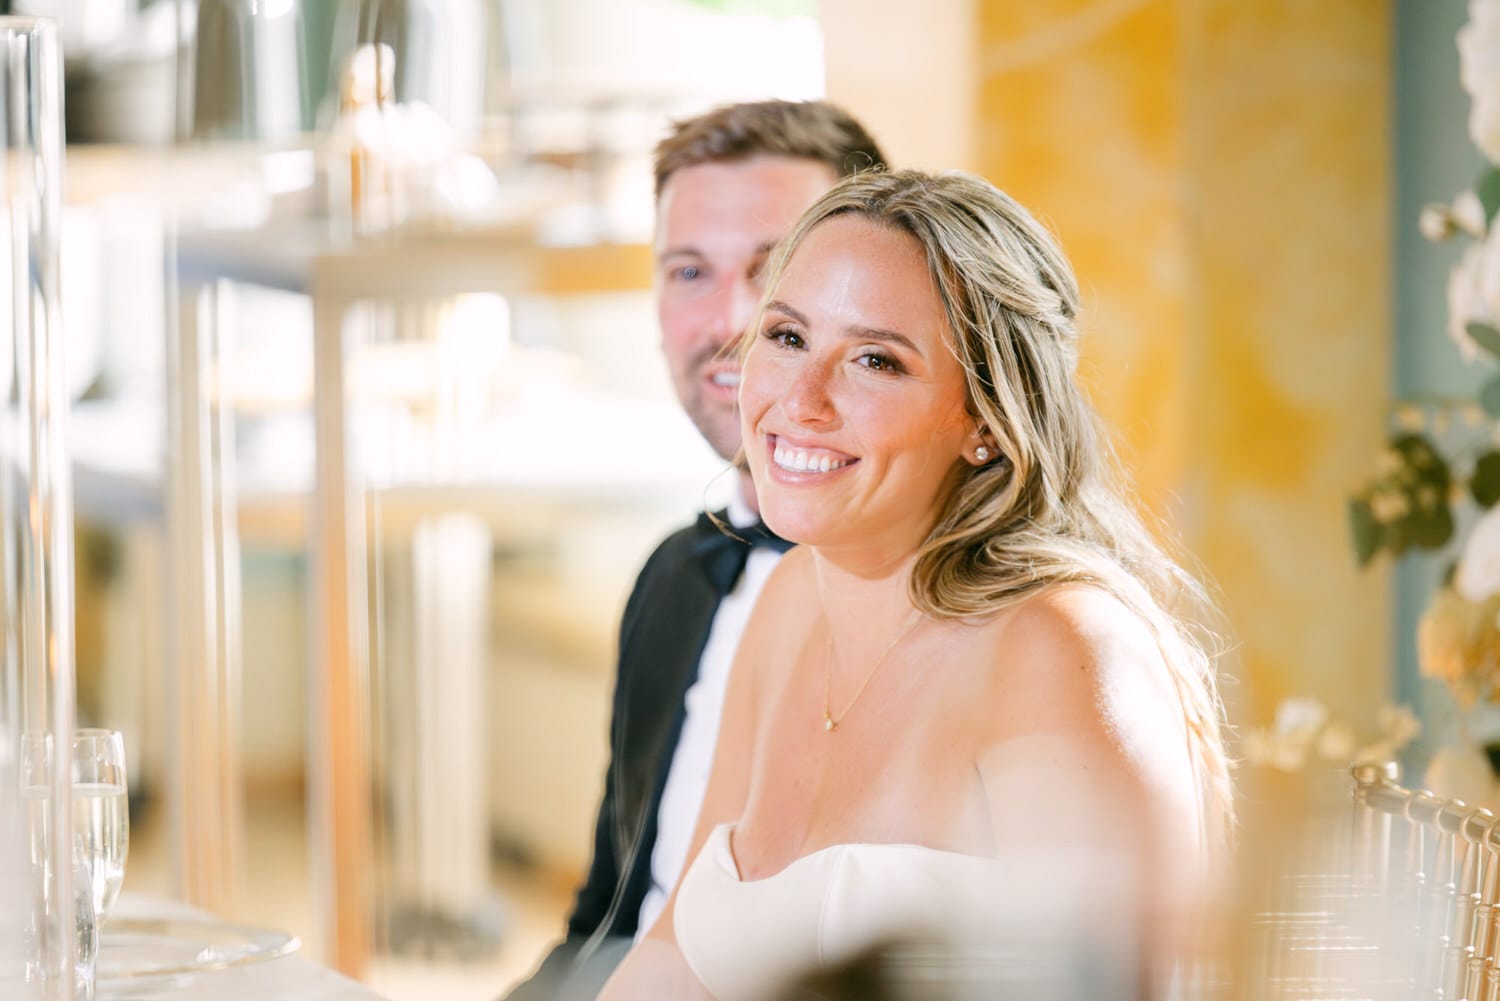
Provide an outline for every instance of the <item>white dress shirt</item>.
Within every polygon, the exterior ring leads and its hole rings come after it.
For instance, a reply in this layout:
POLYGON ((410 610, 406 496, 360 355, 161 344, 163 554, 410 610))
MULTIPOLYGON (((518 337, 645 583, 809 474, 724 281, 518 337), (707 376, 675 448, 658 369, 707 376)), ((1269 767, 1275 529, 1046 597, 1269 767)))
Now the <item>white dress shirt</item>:
MULTIPOLYGON (((685 716, 658 808, 658 828, 650 865, 651 885, 641 905, 637 939, 643 936, 659 916, 687 861, 687 855, 708 782, 721 719, 727 680, 739 641, 757 597, 781 554, 765 546, 752 547, 743 574, 717 608, 701 658, 697 679, 685 694, 685 716)), ((736 492, 728 507, 728 521, 732 526, 742 528, 756 523, 757 516, 736 492)))

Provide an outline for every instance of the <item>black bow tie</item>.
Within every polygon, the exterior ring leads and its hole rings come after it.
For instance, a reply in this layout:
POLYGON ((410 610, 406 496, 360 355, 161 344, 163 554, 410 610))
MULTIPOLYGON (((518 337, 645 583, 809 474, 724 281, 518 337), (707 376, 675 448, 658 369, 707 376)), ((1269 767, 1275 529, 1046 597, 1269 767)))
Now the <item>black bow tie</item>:
POLYGON ((752 547, 763 546, 783 553, 794 545, 774 534, 761 522, 742 528, 733 527, 720 515, 718 524, 705 512, 698 517, 700 537, 695 547, 707 578, 721 596, 729 594, 743 571, 752 547))

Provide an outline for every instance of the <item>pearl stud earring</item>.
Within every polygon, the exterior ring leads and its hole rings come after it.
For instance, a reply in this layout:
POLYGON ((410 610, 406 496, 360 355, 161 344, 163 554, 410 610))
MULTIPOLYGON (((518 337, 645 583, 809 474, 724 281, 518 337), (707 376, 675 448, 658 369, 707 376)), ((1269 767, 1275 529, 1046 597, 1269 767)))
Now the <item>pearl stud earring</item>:
POLYGON ((990 457, 990 451, 986 446, 980 445, 974 452, 976 460, 982 463, 987 462, 990 457))

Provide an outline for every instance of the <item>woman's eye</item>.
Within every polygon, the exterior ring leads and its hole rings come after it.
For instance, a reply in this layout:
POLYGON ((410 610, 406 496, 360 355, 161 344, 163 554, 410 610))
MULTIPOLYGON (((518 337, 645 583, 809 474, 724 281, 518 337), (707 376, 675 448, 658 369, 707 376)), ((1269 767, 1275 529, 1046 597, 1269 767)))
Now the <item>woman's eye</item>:
POLYGON ((673 277, 679 280, 687 281, 691 281, 699 277, 700 273, 700 269, 696 266, 692 265, 686 265, 675 269, 672 273, 673 277))
POLYGON ((804 342, 800 334, 790 327, 784 326, 777 326, 768 329, 764 336, 786 348, 799 349, 804 346, 804 342))
POLYGON ((896 358, 883 352, 871 351, 859 356, 857 363, 872 370, 882 372, 903 373, 905 369, 896 358))

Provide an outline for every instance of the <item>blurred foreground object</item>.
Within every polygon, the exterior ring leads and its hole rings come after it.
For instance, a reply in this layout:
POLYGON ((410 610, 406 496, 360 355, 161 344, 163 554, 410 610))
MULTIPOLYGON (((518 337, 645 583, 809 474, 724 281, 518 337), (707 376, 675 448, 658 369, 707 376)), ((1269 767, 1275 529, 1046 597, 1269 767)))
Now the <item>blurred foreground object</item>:
POLYGON ((70 757, 65 753, 41 754, 39 774, 24 775, 22 746, 70 748, 74 729, 73 578, 71 481, 66 444, 67 402, 59 306, 59 243, 63 157, 61 108, 62 66, 55 25, 40 19, 0 17, 0 105, 0 168, 5 202, 0 217, 0 258, 6 278, 0 284, 7 334, 0 366, 0 568, 0 617, 5 648, 0 663, 0 950, 0 996, 66 1001, 92 995, 92 950, 96 934, 91 908, 78 906, 75 883, 70 757))
POLYGON ((1329 998, 1403 999, 1421 997, 1457 1001, 1487 1001, 1500 995, 1500 923, 1500 845, 1496 817, 1485 809, 1397 785, 1398 769, 1393 763, 1355 766, 1351 826, 1335 839, 1333 864, 1303 873, 1282 875, 1274 907, 1254 915, 1254 944, 1245 996, 1256 999, 1329 998))

